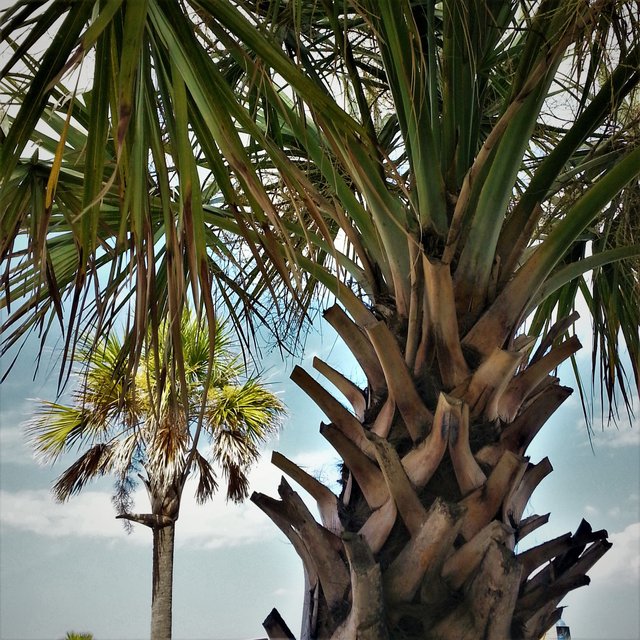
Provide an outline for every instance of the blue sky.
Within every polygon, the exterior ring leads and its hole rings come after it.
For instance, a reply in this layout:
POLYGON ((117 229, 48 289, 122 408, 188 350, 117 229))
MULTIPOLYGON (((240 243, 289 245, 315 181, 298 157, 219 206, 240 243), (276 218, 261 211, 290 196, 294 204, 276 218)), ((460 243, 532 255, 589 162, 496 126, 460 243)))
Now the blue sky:
MULTIPOLYGON (((92 631, 97 640, 148 638, 150 602, 151 536, 147 528, 136 526, 130 536, 114 518, 110 480, 100 481, 63 506, 53 501, 48 488, 64 467, 64 460, 54 467, 39 467, 25 445, 21 424, 29 418, 34 403, 29 398, 54 398, 55 374, 44 361, 41 375, 33 382, 35 343, 23 350, 13 375, 1 386, 0 399, 0 636, 4 640, 62 639, 69 630, 92 631)), ((535 491, 527 513, 551 513, 551 522, 524 540, 530 546, 575 529, 584 515, 596 529, 607 528, 615 547, 591 570, 592 585, 574 592, 566 599, 565 621, 570 625, 573 638, 624 639, 640 638, 640 424, 625 424, 602 431, 597 424, 591 450, 577 396, 572 396, 548 423, 528 452, 535 463, 548 454, 555 469, 535 491)), ((174 637, 178 640, 255 638, 265 636, 260 623, 274 606, 297 633, 303 593, 302 567, 295 553, 281 532, 250 502, 240 506, 226 505, 222 497, 202 507, 195 505, 188 487, 177 528, 174 607, 174 637)), ((251 475, 252 489, 275 496, 281 473, 268 462, 273 448, 329 481, 335 479, 336 457, 317 431, 323 414, 287 379, 295 361, 282 362, 272 355, 264 364, 266 378, 287 404, 290 412, 278 441, 273 442, 251 475)), ((309 338, 303 364, 311 372, 311 358, 317 354, 350 376, 360 377, 356 367, 325 325, 309 338)), ((145 509, 145 495, 136 499, 136 510, 145 509)), ((571 372, 560 372, 564 383, 572 385, 571 372)), ((590 355, 585 348, 580 360, 586 364, 590 355)))
MULTIPOLYGON (((65 467, 65 459, 54 467, 39 466, 26 446, 21 425, 33 414, 33 398, 54 399, 56 368, 44 358, 40 375, 32 381, 37 345, 34 340, 22 352, 12 374, 0 388, 0 640, 58 640, 71 630, 92 632, 97 640, 130 640, 148 637, 151 583, 151 533, 140 525, 128 536, 111 507, 111 481, 103 480, 62 506, 54 501, 49 487, 65 467)), ((576 529, 583 516, 597 529, 606 528, 615 547, 591 570, 592 585, 569 594, 563 618, 570 625, 573 639, 640 639, 640 421, 602 430, 596 422, 592 450, 576 394, 549 421, 528 452, 533 463, 548 455, 555 469, 535 491, 527 513, 551 513, 550 522, 524 540, 528 547, 576 529)), ((300 561, 283 534, 250 502, 240 506, 226 505, 222 496, 204 506, 196 506, 188 486, 177 526, 174 592, 174 639, 179 640, 244 640, 265 636, 260 623, 275 606, 294 631, 298 632, 303 599, 303 576, 300 561)), ((276 496, 281 473, 268 462, 274 448, 328 482, 335 480, 337 459, 317 430, 324 415, 287 379, 296 361, 281 362, 274 354, 262 364, 270 382, 288 406, 289 414, 278 440, 271 443, 251 475, 252 490, 276 496)), ((352 379, 362 377, 329 328, 321 323, 308 341, 303 364, 310 373, 313 355, 321 356, 352 379)), ((586 368, 591 355, 587 345, 578 358, 586 368)), ((559 373, 564 384, 573 386, 569 368, 559 373)), ((135 509, 145 511, 146 496, 138 495, 135 509)), ((12 2, 0 0, 0 10, 12 2)))

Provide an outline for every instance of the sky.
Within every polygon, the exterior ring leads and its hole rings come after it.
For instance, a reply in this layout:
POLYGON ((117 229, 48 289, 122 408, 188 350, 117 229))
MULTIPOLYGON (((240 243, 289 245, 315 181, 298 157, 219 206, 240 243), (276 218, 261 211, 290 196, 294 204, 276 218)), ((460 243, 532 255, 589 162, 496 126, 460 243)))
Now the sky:
MULTIPOLYGON (((53 399, 55 392, 55 365, 43 363, 39 376, 33 381, 37 342, 28 343, 0 392, 0 639, 5 640, 61 639, 70 630, 92 632, 96 640, 130 640, 148 637, 151 583, 151 534, 147 528, 136 525, 132 534, 126 534, 111 505, 111 481, 99 481, 63 505, 55 503, 49 488, 65 467, 65 460, 54 466, 39 466, 26 446, 22 425, 32 414, 35 398, 53 399)), ((575 640, 590 638, 601 640, 640 638, 640 425, 637 421, 601 430, 597 423, 591 445, 575 393, 546 425, 528 452, 533 463, 548 455, 555 469, 535 492, 526 514, 552 512, 550 522, 525 540, 530 547, 574 529, 585 516, 596 529, 607 528, 614 546, 591 571, 592 585, 573 592, 566 599, 564 617, 575 640)), ((303 593, 302 563, 285 537, 251 501, 239 506, 227 505, 222 496, 203 506, 196 505, 188 485, 176 532, 174 603, 174 639, 179 640, 244 640, 265 636, 261 622, 275 606, 295 633, 299 631, 303 593)), ((252 489, 276 497, 280 472, 269 463, 271 450, 277 450, 329 483, 335 481, 337 458, 317 431, 324 415, 287 378, 297 360, 282 361, 273 353, 262 364, 265 379, 287 404, 289 413, 278 440, 271 442, 251 474, 252 489)), ((316 354, 359 382, 363 375, 327 325, 318 322, 308 341, 302 364, 312 374, 311 361, 316 354)), ((135 511, 144 511, 146 497, 138 494, 135 511)), ((571 371, 560 371, 564 383, 572 385, 571 371)), ((583 366, 588 364, 589 352, 580 355, 583 366)))
MULTIPOLYGON (((96 640, 134 640, 149 637, 151 578, 151 531, 138 525, 127 535, 111 504, 112 482, 105 478, 65 504, 55 503, 49 487, 74 458, 63 459, 55 466, 39 466, 26 446, 23 425, 33 413, 35 398, 54 400, 56 384, 55 349, 45 355, 39 375, 33 379, 38 342, 32 341, 25 346, 9 378, 0 387, 0 640, 61 640, 69 630, 92 632, 96 640)), ((576 529, 583 516, 597 529, 607 528, 614 546, 590 572, 592 584, 571 593, 564 601, 564 615, 574 640, 632 640, 640 637, 640 420, 602 429, 597 420, 592 441, 588 437, 577 394, 573 394, 548 422, 527 453, 534 463, 548 455, 555 469, 535 492, 525 515, 552 512, 549 523, 524 539, 528 547, 576 529)), ((239 506, 225 503, 223 495, 201 507, 194 503, 192 487, 187 486, 177 527, 174 578, 174 640, 246 640, 265 637, 261 622, 275 606, 297 635, 300 625, 304 586, 301 562, 286 538, 251 501, 239 506)), ((288 378, 297 360, 282 361, 274 353, 261 364, 272 390, 280 394, 289 411, 278 439, 271 442, 250 475, 252 490, 276 497, 281 474, 268 460, 275 449, 330 484, 337 478, 337 457, 318 432, 320 422, 327 419, 288 378)), ((316 354, 360 383, 363 376, 327 324, 319 322, 308 340, 301 364, 318 379, 310 364, 316 354)), ((578 357, 583 368, 587 368, 591 354, 587 346, 578 357)), ((572 373, 566 367, 559 372, 563 383, 572 386, 572 373)), ((146 495, 136 495, 136 511, 146 511, 146 495)), ((10 358, 3 359, 0 369, 5 370, 10 358)), ((0 0, 0 9, 12 3, 0 0)))

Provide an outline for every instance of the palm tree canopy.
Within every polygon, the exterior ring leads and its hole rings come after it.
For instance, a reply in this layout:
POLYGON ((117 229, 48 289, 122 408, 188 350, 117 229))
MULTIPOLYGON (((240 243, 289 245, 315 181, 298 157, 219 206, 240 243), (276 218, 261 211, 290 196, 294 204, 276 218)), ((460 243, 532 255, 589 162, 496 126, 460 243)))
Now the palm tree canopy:
MULTIPOLYGON (((117 507, 125 512, 137 472, 145 472, 145 482, 160 487, 175 483, 182 484, 190 472, 200 476, 195 495, 200 503, 210 499, 218 488, 217 469, 224 474, 228 500, 243 501, 248 495, 247 471, 259 457, 261 445, 276 432, 284 409, 280 400, 255 379, 241 380, 244 368, 232 351, 229 335, 222 325, 216 325, 216 344, 211 346, 207 329, 199 326, 196 318, 185 313, 181 324, 186 387, 175 389, 170 377, 155 367, 166 359, 145 348, 135 380, 128 378, 128 369, 121 359, 122 344, 113 334, 79 355, 84 367, 70 405, 43 401, 28 428, 28 434, 37 454, 46 461, 54 461, 63 453, 77 450, 83 453, 58 479, 53 491, 59 500, 66 500, 98 475, 116 475, 117 507), (209 372, 210 351, 213 355, 213 373, 209 372)), ((164 322, 160 335, 166 331, 164 322)))
MULTIPOLYGON (((334 295, 361 327, 390 317, 407 347, 407 361, 416 359, 434 281, 445 264, 450 275, 438 287, 453 300, 465 358, 486 358, 494 349, 510 345, 528 317, 532 336, 571 316, 578 293, 585 299, 595 327, 594 374, 599 368, 610 401, 618 385, 628 402, 631 390, 618 354, 621 340, 629 354, 637 387, 640 351, 638 293, 638 90, 640 53, 637 3, 631 0, 496 1, 364 0, 340 2, 222 0, 108 2, 18 2, 3 14, 1 37, 12 53, 0 73, 7 108, 0 152, 1 258, 6 266, 2 304, 9 309, 7 345, 33 328, 45 335, 57 317, 67 336, 67 357, 73 357, 74 336, 107 326, 127 304, 133 311, 127 346, 137 364, 148 329, 157 334, 160 317, 176 318, 190 295, 213 327, 214 303, 222 299, 239 329, 248 313, 265 320, 281 339, 289 323, 283 309, 296 309, 293 320, 305 316, 317 287, 334 295)), ((169 336, 179 353, 179 331, 169 336)), ((462 376, 465 364, 454 354, 462 376)))

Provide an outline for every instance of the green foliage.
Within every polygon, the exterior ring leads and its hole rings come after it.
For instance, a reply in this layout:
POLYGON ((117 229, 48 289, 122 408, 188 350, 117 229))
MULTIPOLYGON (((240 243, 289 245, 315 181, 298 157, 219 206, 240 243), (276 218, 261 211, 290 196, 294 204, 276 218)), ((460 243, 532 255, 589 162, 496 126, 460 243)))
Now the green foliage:
MULTIPOLYGON (((81 455, 60 477, 54 487, 55 496, 62 501, 81 491, 87 483, 99 476, 112 473, 116 478, 116 507, 126 512, 137 473, 145 471, 147 482, 161 486, 183 483, 190 472, 199 476, 196 494, 200 502, 210 499, 218 488, 217 474, 221 470, 225 477, 228 498, 239 502, 248 496, 247 472, 260 455, 260 446, 276 432, 284 409, 282 402, 256 379, 242 380, 244 368, 233 351, 229 334, 221 323, 216 325, 214 344, 209 341, 209 332, 197 323, 197 319, 186 312, 181 323, 184 376, 177 376, 174 357, 166 359, 148 342, 134 377, 122 356, 124 346, 114 334, 79 352, 85 364, 71 405, 42 401, 26 431, 38 456, 47 461, 54 461, 63 453, 82 451, 81 455), (160 364, 166 362, 174 368, 169 371, 160 364)), ((162 351, 168 342, 162 339, 157 350, 162 351)), ((163 338, 167 330, 167 321, 159 333, 163 338)))
MULTIPOLYGON (((618 388, 629 399, 634 390, 611 354, 627 347, 638 387, 638 310, 624 303, 637 295, 639 246, 635 235, 615 231, 623 220, 633 220, 638 190, 638 94, 640 50, 636 0, 563 0, 559 2, 348 2, 189 0, 183 4, 160 2, 23 2, 5 12, 1 36, 10 58, 0 73, 0 90, 9 106, 0 153, 0 257, 7 268, 1 305, 10 309, 5 347, 37 328, 44 339, 52 322, 60 322, 66 334, 65 362, 73 360, 76 337, 104 334, 118 314, 128 309, 132 319, 125 342, 130 369, 137 369, 146 338, 160 344, 161 317, 179 318, 190 299, 212 333, 215 307, 222 304, 247 345, 258 321, 285 344, 320 295, 335 296, 355 319, 360 297, 378 313, 397 316, 399 323, 418 322, 421 283, 420 256, 451 265, 461 338, 479 353, 510 344, 533 312, 537 328, 554 323, 578 298, 583 265, 594 269, 594 296, 586 296, 598 349, 594 370, 612 401, 618 388), (42 51, 38 39, 59 19, 64 27, 42 51)), ((165 360, 182 352, 181 334, 174 325, 165 336, 169 348, 155 352, 165 360)), ((180 356, 174 364, 179 378, 186 376, 180 356)))

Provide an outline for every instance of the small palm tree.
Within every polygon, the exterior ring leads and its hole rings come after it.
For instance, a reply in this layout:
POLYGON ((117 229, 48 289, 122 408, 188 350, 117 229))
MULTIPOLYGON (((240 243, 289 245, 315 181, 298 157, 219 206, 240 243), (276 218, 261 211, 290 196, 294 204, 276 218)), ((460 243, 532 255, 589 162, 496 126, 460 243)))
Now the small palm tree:
POLYGON ((185 483, 190 473, 198 474, 196 497, 200 504, 211 499, 219 487, 217 469, 222 471, 228 499, 239 503, 249 495, 248 469, 259 458, 259 447, 276 429, 284 408, 280 400, 255 379, 239 381, 244 368, 230 348, 229 334, 219 325, 212 337, 187 313, 181 323, 184 375, 179 379, 156 363, 163 361, 162 346, 144 350, 135 378, 130 377, 125 363, 119 356, 124 345, 113 335, 82 355, 86 366, 71 405, 42 401, 28 428, 29 437, 37 453, 50 462, 71 449, 83 450, 78 459, 61 474, 53 488, 56 499, 64 501, 80 491, 94 478, 108 474, 116 476, 115 503, 119 518, 149 526, 153 532, 153 584, 151 637, 155 639, 171 638, 173 556, 175 528, 185 483), (132 513, 132 491, 139 476, 147 490, 151 508, 149 513, 132 513))
POLYGON ((65 640, 93 640, 93 634, 89 633, 85 633, 67 632, 66 637, 65 635, 65 640))

